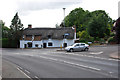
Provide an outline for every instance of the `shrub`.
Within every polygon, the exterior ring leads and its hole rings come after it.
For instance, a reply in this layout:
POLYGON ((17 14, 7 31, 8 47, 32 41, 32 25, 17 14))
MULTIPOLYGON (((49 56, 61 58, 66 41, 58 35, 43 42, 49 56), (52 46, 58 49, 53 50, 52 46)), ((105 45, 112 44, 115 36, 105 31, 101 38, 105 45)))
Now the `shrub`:
POLYGON ((108 43, 115 43, 117 41, 112 37, 111 37, 108 39, 108 43))
POLYGON ((16 48, 17 46, 17 41, 13 40, 8 40, 8 38, 2 38, 4 39, 0 39, 0 40, 2 43, 2 48, 16 48))
POLYGON ((2 47, 5 48, 7 48, 9 44, 8 38, 5 38, 1 39, 2 43, 2 47))

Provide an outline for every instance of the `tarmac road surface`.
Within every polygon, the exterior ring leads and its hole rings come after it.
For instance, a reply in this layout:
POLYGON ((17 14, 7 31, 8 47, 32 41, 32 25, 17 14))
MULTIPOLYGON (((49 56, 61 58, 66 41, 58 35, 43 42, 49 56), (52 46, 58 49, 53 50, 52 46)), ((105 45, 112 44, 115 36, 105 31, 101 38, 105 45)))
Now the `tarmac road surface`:
MULTIPOLYGON (((35 78, 39 80, 40 80, 43 78, 118 78, 120 74, 119 74, 118 70, 120 66, 118 63, 119 62, 120 62, 118 59, 113 59, 107 56, 111 53, 115 52, 117 47, 118 46, 110 46, 112 47, 107 46, 105 47, 91 47, 90 51, 86 52, 75 52, 71 53, 63 51, 56 51, 56 49, 3 49, 2 59, 5 60, 7 60, 14 64, 22 71, 28 76, 31 78, 35 78)), ((3 72, 4 74, 4 71, 3 72)))

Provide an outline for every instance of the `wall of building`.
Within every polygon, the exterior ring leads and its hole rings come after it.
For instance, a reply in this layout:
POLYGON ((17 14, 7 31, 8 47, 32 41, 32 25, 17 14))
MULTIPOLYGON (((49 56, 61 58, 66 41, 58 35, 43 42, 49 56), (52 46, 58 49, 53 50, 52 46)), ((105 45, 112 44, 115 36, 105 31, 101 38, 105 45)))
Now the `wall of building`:
POLYGON ((56 40, 52 39, 54 40, 48 39, 50 40, 44 40, 41 42, 46 43, 47 43, 47 47, 61 47, 61 44, 63 48, 63 43, 67 43, 67 46, 69 46, 73 44, 74 44, 74 40, 72 39, 67 40, 69 39, 67 39, 63 40, 65 39, 61 40, 56 40), (48 43, 51 42, 53 43, 53 46, 48 46, 48 43))
POLYGON ((32 44, 32 48, 43 48, 43 43, 46 43, 46 47, 61 47, 62 46, 63 47, 64 46, 63 43, 67 43, 67 46, 69 46, 73 44, 74 44, 74 39, 66 39, 60 40, 52 39, 48 39, 48 40, 34 41, 29 41, 20 40, 20 48, 25 48, 25 44, 27 45, 26 47, 28 47, 28 43, 29 42, 33 43, 32 44), (52 46, 48 46, 48 43, 52 43, 52 46), (38 44, 38 47, 37 47, 34 45, 38 44))

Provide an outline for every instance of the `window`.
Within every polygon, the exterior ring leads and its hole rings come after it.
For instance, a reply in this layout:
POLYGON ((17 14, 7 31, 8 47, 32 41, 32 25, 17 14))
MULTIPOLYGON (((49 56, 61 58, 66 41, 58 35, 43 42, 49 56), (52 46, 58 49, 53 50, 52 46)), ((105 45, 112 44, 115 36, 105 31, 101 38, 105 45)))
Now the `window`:
POLYGON ((83 46, 86 44, 81 44, 83 46))
POLYGON ((35 41, 40 41, 41 39, 41 35, 35 35, 34 38, 35 41))
POLYGON ((50 41, 50 43, 48 43, 48 46, 52 46, 53 45, 50 41))
POLYGON ((79 44, 74 45, 77 46, 79 46, 79 44))

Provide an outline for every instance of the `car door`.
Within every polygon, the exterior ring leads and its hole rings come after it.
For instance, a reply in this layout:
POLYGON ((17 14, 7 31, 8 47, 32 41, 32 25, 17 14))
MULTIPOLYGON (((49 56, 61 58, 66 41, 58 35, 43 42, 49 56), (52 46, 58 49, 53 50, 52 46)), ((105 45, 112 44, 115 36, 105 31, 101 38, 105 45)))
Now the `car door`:
POLYGON ((80 49, 81 51, 85 49, 85 44, 83 43, 80 44, 80 49))
POLYGON ((79 51, 79 44, 76 44, 74 47, 74 51, 79 51))

